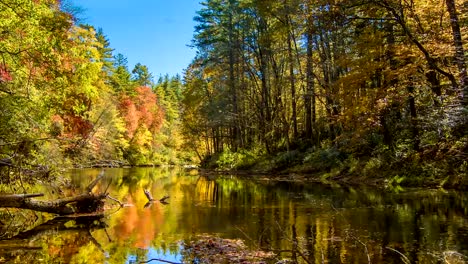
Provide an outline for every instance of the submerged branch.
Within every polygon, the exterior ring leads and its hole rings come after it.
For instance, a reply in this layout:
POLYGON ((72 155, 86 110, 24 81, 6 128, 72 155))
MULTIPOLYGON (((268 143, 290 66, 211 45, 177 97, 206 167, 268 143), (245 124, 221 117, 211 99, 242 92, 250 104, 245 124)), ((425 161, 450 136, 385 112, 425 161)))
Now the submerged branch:
POLYGON ((119 207, 123 207, 126 205, 124 204, 120 201, 118 199, 114 198, 109 195, 108 195, 105 197, 119 204, 121 206, 119 207))
POLYGON ((162 263, 178 264, 183 264, 179 262, 174 262, 161 259, 154 258, 146 261, 139 262, 140 264, 149 263, 153 261, 164 262, 162 263))

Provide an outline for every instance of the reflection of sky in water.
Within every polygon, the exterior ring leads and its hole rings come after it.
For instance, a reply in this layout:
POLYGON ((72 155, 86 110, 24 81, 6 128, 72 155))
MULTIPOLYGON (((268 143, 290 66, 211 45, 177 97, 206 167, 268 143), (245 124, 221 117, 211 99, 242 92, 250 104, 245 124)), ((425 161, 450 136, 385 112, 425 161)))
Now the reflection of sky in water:
MULTIPOLYGON (((397 250, 410 259, 411 263, 437 263, 437 258, 442 259, 444 251, 455 251, 468 256, 468 222, 466 217, 468 210, 468 194, 459 192, 435 190, 409 190, 398 193, 361 187, 341 187, 326 185, 265 181, 257 182, 233 177, 211 178, 186 176, 185 171, 156 168, 134 168, 130 169, 109 169, 105 171, 105 177, 97 188, 108 191, 111 196, 133 206, 122 208, 106 218, 107 227, 91 230, 96 243, 89 243, 92 237, 81 230, 75 233, 61 232, 42 235, 47 246, 42 253, 50 258, 47 263, 67 263, 71 260, 78 259, 92 263, 135 263, 155 258, 180 263, 184 252, 179 242, 195 239, 199 235, 213 235, 241 240, 253 249, 263 248, 285 251, 279 258, 295 258, 291 251, 293 243, 297 243, 309 258, 309 263, 322 263, 322 258, 329 263, 367 263, 370 255, 372 263, 401 263, 401 255, 391 250, 397 250), (148 189, 156 200, 169 194, 168 204, 164 205, 156 201, 151 207, 145 208, 147 201, 142 189, 148 189)), ((79 170, 74 172, 72 183, 82 190, 101 170, 79 170)), ((25 263, 30 263, 27 258, 19 258, 25 263)))
MULTIPOLYGON (((182 257, 178 254, 173 254, 169 252, 164 252, 155 248, 151 247, 148 251, 146 255, 146 259, 144 260, 137 260, 137 256, 133 255, 130 255, 127 259, 125 263, 128 264, 133 264, 135 263, 148 261, 152 259, 156 259, 170 262, 175 263, 181 263, 182 261, 182 257)), ((148 262, 151 263, 161 263, 161 262, 154 260, 156 261, 148 262)))
MULTIPOLYGON (((412 261, 421 262, 433 261, 429 256, 421 257, 423 251, 441 255, 445 249, 468 253, 468 247, 464 246, 466 223, 461 218, 466 207, 458 196, 449 192, 428 191, 395 193, 372 189, 347 187, 335 187, 313 184, 306 185, 287 182, 255 182, 231 177, 210 179, 175 175, 154 178, 148 182, 154 197, 170 194, 169 204, 163 206, 159 204, 150 210, 141 210, 142 205, 145 201, 140 189, 129 186, 135 193, 131 196, 136 207, 128 210, 134 210, 137 218, 134 232, 140 232, 144 229, 151 231, 154 241, 159 241, 157 247, 162 244, 173 244, 182 239, 189 239, 195 234, 212 234, 227 238, 240 238, 254 248, 260 247, 281 250, 290 250, 294 239, 311 256, 311 263, 317 262, 324 253, 330 263, 334 263, 344 256, 351 262, 367 261, 368 253, 373 256, 372 263, 399 263, 401 256, 385 248, 392 248, 408 256, 412 261), (148 217, 152 217, 152 224, 146 221, 148 217)), ((165 252, 155 249, 153 244, 147 253, 147 259, 155 258, 179 263, 181 259, 176 250, 165 252)), ((129 223, 131 215, 122 218, 125 223, 129 223)), ((135 238, 149 238, 152 236, 140 235, 135 238)), ((290 253, 282 257, 292 257, 290 253)))

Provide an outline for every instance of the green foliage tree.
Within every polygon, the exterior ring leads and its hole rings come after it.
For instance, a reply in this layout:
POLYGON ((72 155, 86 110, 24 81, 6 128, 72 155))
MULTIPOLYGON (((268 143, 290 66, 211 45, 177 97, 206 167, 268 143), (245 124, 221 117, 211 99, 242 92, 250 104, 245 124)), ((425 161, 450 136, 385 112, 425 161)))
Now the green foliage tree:
POLYGON ((132 75, 132 80, 139 86, 145 86, 149 87, 153 86, 153 77, 146 66, 141 64, 142 63, 137 63, 132 71, 133 77, 132 75))
POLYGON ((116 92, 120 92, 131 93, 134 87, 134 85, 131 79, 131 74, 128 69, 128 64, 127 59, 124 55, 120 53, 114 56, 114 63, 113 72, 111 76, 111 85, 116 92))

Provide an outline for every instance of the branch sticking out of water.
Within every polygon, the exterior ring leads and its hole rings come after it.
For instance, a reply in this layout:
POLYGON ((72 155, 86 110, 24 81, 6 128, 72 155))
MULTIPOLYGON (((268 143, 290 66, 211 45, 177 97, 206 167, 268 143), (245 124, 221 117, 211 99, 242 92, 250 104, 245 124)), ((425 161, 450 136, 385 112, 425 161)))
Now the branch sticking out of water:
POLYGON ((291 240, 286 234, 286 233, 282 228, 278 221, 276 221, 278 228, 283 234, 283 239, 284 239, 290 242, 293 246, 293 251, 294 251, 299 254, 306 263, 311 264, 310 260, 307 257, 302 251, 300 246, 297 241, 298 240, 291 240))
POLYGON ((86 191, 90 193, 92 190, 97 184, 104 176, 104 171, 101 171, 101 172, 97 178, 95 179, 87 186, 86 191))
POLYGON ((147 263, 154 261, 163 262, 163 263, 178 264, 184 264, 182 263, 169 261, 161 259, 154 258, 146 261, 140 262, 138 263, 142 264, 147 263))
MULTIPOLYGON (((148 202, 145 206, 145 208, 149 207, 155 200, 149 191, 150 190, 144 189, 144 193, 148 200, 148 202)), ((167 195, 158 200, 160 203, 164 204, 168 204, 168 202, 166 201, 170 196, 167 195)))
POLYGON ((168 204, 168 202, 166 200, 171 197, 167 195, 163 197, 162 197, 159 201, 164 204, 168 204))
POLYGON ((146 196, 149 201, 149 202, 153 202, 154 200, 154 199, 149 191, 150 190, 144 189, 144 192, 146 196))
POLYGON ((120 207, 124 207, 124 204, 117 199, 112 197, 109 195, 108 195, 105 197, 113 201, 118 203, 120 206, 120 207))

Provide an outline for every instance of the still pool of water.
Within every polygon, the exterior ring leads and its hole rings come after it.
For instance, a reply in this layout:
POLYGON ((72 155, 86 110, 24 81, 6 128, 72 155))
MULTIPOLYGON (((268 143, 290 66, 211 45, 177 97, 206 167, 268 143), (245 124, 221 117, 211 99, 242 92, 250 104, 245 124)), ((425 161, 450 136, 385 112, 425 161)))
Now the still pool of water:
MULTIPOLYGON (((104 169, 105 177, 96 188, 102 191, 106 190, 112 197, 130 205, 122 208, 110 200, 104 223, 90 222, 85 223, 67 220, 52 222, 53 228, 40 228, 16 238, 15 245, 20 238, 24 246, 13 250, 0 250, 0 262, 35 263, 141 263, 150 259, 157 259, 177 263, 191 263, 184 251, 184 243, 195 239, 200 235, 242 240, 249 248, 272 251, 278 255, 276 261, 288 259, 295 263, 464 263, 468 255, 468 197, 466 193, 443 190, 412 190, 396 191, 359 187, 346 187, 329 185, 271 181, 246 177, 224 176, 220 177, 202 176, 195 172, 176 168, 132 168, 128 169, 104 169), (143 189, 148 189, 156 199, 169 195, 168 204, 157 202, 145 207, 147 200, 143 189)), ((77 190, 85 188, 101 171, 100 169, 72 170, 69 175, 77 190)))

